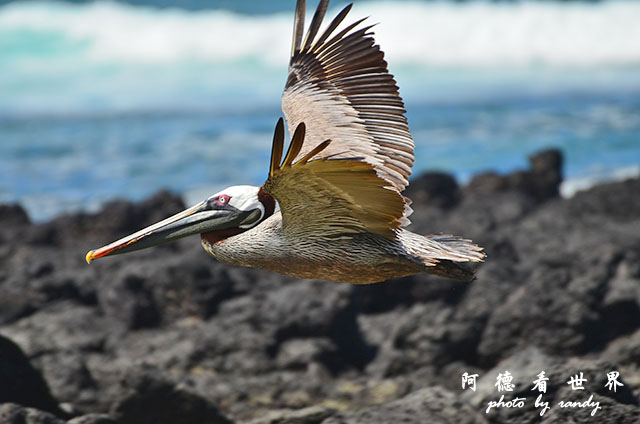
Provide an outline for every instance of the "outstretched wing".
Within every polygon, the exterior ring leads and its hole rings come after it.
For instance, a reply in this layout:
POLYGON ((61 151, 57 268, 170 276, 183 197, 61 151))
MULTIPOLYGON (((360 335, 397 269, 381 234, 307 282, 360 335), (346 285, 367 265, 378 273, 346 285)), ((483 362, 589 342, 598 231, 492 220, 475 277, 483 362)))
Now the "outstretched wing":
POLYGON ((388 183, 378 175, 372 165, 355 159, 340 159, 327 157, 324 153, 333 143, 329 139, 307 150, 305 154, 301 153, 305 146, 305 123, 298 124, 284 159, 281 164, 284 140, 284 124, 282 118, 278 122, 274 135, 269 176, 263 187, 265 191, 277 199, 282 213, 285 234, 320 238, 348 236, 355 233, 368 232, 394 239, 396 229, 400 226, 404 207, 403 197, 394 189, 387 187, 388 183), (313 160, 311 159, 323 153, 321 158, 313 160))
POLYGON ((352 158, 372 165, 379 176, 398 192, 402 192, 407 185, 414 159, 414 146, 405 116, 405 109, 393 76, 389 74, 383 52, 375 43, 369 26, 355 29, 364 19, 352 23, 339 32, 333 34, 349 12, 351 5, 345 7, 318 37, 319 31, 329 0, 321 0, 306 35, 303 40, 304 26, 305 0, 298 0, 296 9, 291 57, 287 82, 282 97, 282 108, 286 117, 290 133, 302 122, 306 124, 307 139, 297 157, 305 156, 316 146, 325 140, 331 140, 331 144, 322 151, 323 155, 333 155, 338 158, 352 158))

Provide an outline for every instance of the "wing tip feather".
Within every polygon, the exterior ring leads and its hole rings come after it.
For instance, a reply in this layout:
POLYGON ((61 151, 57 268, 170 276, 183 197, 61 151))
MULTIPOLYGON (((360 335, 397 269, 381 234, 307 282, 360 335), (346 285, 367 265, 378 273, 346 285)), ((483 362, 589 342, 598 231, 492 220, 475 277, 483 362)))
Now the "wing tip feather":
POLYGON ((288 149, 280 168, 290 166, 295 158, 299 153, 302 147, 305 138, 306 126, 304 122, 300 122, 295 130, 288 149))
POLYGON ((294 15, 294 23, 292 43, 291 54, 292 59, 300 51, 300 47, 302 42, 302 38, 304 33, 304 28, 306 9, 306 4, 305 0, 297 0, 296 7, 294 15))
POLYGON ((316 36, 321 25, 327 10, 329 2, 329 0, 320 0, 317 7, 306 35, 304 41, 303 41, 301 50, 304 51, 311 47, 312 43, 316 36))
POLYGON ((280 162, 282 157, 283 146, 284 142, 284 121, 282 117, 278 120, 274 132, 270 162, 269 177, 272 177, 279 167, 280 162))
POLYGON ((298 161, 297 161, 295 165, 304 164, 308 162, 308 161, 319 153, 326 149, 331 142, 331 140, 325 140, 322 142, 310 151, 298 161))

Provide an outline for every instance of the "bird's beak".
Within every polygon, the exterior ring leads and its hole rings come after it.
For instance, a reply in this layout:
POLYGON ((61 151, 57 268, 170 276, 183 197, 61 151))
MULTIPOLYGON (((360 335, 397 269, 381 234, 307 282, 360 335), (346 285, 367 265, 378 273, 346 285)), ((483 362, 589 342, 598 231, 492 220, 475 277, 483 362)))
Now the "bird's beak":
POLYGON ((87 264, 97 258, 130 252, 154 246, 191 235, 234 228, 253 218, 255 211, 242 211, 235 209, 213 210, 208 207, 207 200, 196 205, 164 220, 98 249, 89 251, 86 255, 87 264))

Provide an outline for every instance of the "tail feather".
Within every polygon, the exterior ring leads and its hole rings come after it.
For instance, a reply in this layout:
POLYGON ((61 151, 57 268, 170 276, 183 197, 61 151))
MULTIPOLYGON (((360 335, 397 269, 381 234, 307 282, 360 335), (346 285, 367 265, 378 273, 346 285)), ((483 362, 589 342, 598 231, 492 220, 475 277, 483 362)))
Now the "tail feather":
POLYGON ((445 278, 463 281, 471 281, 475 280, 475 269, 470 268, 469 266, 463 265, 457 262, 453 262, 448 260, 439 260, 435 265, 427 268, 425 272, 445 278))
POLYGON ((456 236, 445 234, 433 234, 426 236, 422 236, 404 230, 400 235, 400 239, 408 253, 416 260, 421 261, 425 267, 425 272, 438 275, 447 278, 462 280, 472 280, 474 276, 474 270, 460 264, 460 262, 482 262, 486 255, 481 247, 469 240, 456 236))
POLYGON ((437 250, 442 251, 445 256, 438 256, 438 259, 446 259, 457 262, 482 262, 486 255, 483 251, 483 248, 474 243, 470 240, 462 238, 462 237, 439 233, 437 234, 431 234, 424 237, 428 240, 437 242, 439 245, 437 250))

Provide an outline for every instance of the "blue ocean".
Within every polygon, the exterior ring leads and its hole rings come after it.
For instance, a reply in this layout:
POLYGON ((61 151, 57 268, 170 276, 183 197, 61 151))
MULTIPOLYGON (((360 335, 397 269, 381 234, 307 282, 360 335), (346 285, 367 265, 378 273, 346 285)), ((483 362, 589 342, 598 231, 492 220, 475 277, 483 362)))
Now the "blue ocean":
MULTIPOLYGON (((0 202, 19 202, 34 220, 44 220, 61 213, 80 210, 93 211, 112 198, 140 199, 166 187, 193 203, 230 184, 261 184, 266 176, 273 126, 281 115, 280 96, 286 77, 295 1, 140 1, 136 4, 107 1, 85 2, 17 1, 0 4, 0 202)), ((415 174, 428 170, 452 172, 462 183, 480 171, 506 172, 527 166, 527 155, 548 147, 562 148, 566 158, 564 192, 567 196, 596 182, 640 174, 640 3, 621 0, 594 2, 496 2, 480 1, 458 2, 403 0, 357 0, 349 20, 370 15, 374 30, 404 97, 416 146, 415 174)), ((347 3, 335 1, 327 13, 331 16, 347 3)), ((316 2, 309 0, 308 13, 312 12, 316 2)))

